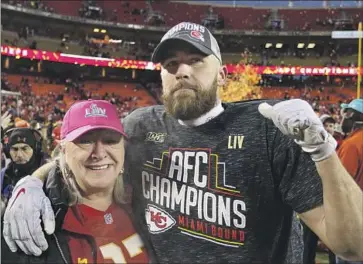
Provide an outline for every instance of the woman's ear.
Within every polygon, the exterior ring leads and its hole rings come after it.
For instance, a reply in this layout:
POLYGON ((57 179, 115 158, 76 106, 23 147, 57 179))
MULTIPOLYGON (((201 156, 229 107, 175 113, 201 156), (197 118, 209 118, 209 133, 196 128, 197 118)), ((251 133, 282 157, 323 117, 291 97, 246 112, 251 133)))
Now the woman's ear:
POLYGON ((218 86, 224 86, 226 84, 227 74, 228 74, 227 67, 223 65, 223 66, 220 67, 218 77, 218 86))

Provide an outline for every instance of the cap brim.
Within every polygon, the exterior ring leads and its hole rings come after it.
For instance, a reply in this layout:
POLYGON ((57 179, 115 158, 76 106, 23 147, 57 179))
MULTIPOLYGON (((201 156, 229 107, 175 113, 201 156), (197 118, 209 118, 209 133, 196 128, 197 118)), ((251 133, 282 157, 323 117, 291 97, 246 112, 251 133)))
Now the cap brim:
POLYGON ((68 133, 64 140, 71 141, 73 141, 82 135, 90 131, 98 129, 109 129, 118 132, 124 136, 126 139, 127 137, 127 136, 124 131, 122 131, 110 126, 102 126, 98 125, 94 126, 90 125, 86 125, 88 126, 81 127, 72 131, 73 132, 68 133))
POLYGON ((176 40, 182 41, 187 43, 191 45, 203 53, 207 55, 209 55, 213 54, 212 50, 202 45, 191 40, 180 37, 175 37, 162 41, 164 42, 159 43, 152 55, 151 61, 154 63, 160 63, 162 59, 162 52, 165 51, 165 48, 171 41, 176 40))
POLYGON ((346 107, 347 109, 348 105, 349 104, 343 103, 339 106, 341 106, 341 108, 345 109, 346 107))

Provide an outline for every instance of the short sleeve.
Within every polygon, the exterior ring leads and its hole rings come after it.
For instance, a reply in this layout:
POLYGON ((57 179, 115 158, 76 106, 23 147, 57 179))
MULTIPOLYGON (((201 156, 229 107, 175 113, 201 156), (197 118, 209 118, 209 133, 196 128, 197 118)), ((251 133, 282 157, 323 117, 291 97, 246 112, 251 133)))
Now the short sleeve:
POLYGON ((309 154, 303 152, 299 145, 298 145, 292 140, 278 131, 275 140, 273 150, 273 173, 282 201, 286 204, 292 207, 293 210, 299 213, 303 213, 319 206, 323 203, 323 192, 321 179, 317 171, 316 167, 309 154))
POLYGON ((137 186, 137 180, 135 175, 139 175, 138 169, 141 169, 133 164, 138 164, 137 159, 141 152, 138 151, 138 145, 144 141, 140 140, 142 133, 140 127, 143 119, 142 116, 142 111, 136 109, 126 117, 122 121, 127 138, 125 142, 125 153, 124 170, 123 179, 125 187, 125 191, 127 196, 127 200, 133 203, 137 202, 134 198, 138 196, 134 194, 135 190, 134 186, 137 186))

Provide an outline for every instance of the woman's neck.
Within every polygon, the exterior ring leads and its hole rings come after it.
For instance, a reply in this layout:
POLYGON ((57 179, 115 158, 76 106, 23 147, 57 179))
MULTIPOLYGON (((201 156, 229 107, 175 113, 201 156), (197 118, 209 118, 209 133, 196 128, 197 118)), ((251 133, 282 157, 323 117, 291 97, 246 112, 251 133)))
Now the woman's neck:
POLYGON ((83 196, 81 203, 100 211, 106 211, 110 206, 113 202, 113 197, 111 192, 111 194, 107 193, 108 194, 102 193, 94 193, 94 194, 83 196))

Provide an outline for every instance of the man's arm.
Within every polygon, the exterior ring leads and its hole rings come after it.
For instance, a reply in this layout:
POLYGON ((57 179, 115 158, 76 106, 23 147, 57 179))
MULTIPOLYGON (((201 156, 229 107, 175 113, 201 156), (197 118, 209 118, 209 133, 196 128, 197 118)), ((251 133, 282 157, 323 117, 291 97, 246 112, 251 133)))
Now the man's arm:
POLYGON ((32 176, 39 178, 42 182, 45 182, 46 179, 50 170, 55 166, 55 161, 53 161, 48 163, 47 163, 38 168, 37 170, 33 172, 32 176))
POLYGON ((300 215, 301 219, 308 225, 333 252, 340 256, 349 260, 363 260, 363 193, 359 187, 343 166, 335 152, 329 158, 315 163, 323 184, 323 193, 324 205, 315 208, 300 215))
MULTIPOLYGON (((315 162, 316 169, 319 176, 308 171, 312 164, 305 168, 305 172, 301 172, 297 175, 298 181, 292 182, 288 189, 289 194, 292 198, 287 195, 287 202, 291 204, 296 211, 300 213, 301 218, 331 249, 336 254, 350 260, 363 260, 363 194, 361 190, 348 173, 341 163, 335 151, 336 145, 336 141, 327 133, 321 121, 307 102, 299 99, 294 99, 275 104, 274 107, 266 103, 259 104, 259 111, 265 117, 273 121, 274 125, 285 135, 292 139, 306 153, 310 155, 311 160, 315 162), (310 190, 299 190, 302 188, 318 188, 315 178, 320 176, 321 180, 320 184, 323 190, 323 204, 314 206, 311 202, 309 207, 298 207, 315 197, 309 197, 309 193, 314 193, 314 189, 310 190), (309 181, 305 181, 305 185, 298 185, 299 181, 305 178, 310 178, 310 181, 315 183, 309 186, 309 181), (303 193, 304 197, 299 196, 299 193, 303 193), (298 202, 292 200, 298 198, 298 202)), ((286 181, 292 181, 295 179, 287 177, 286 181)))

